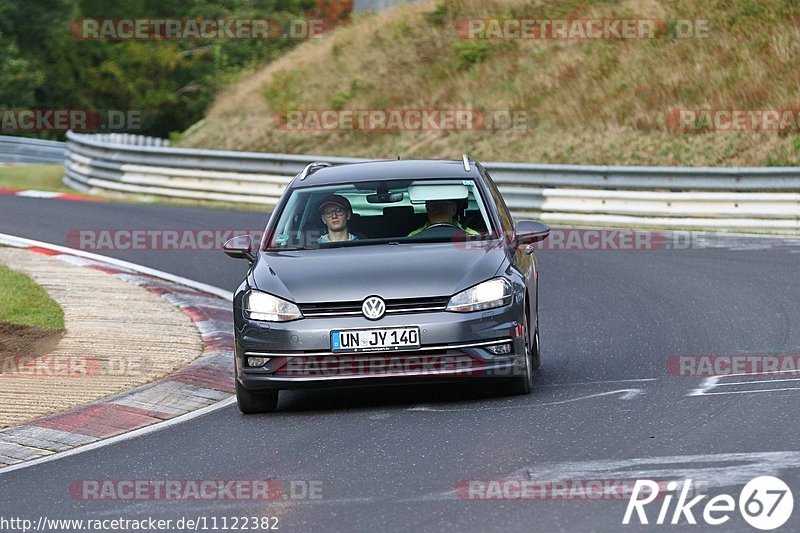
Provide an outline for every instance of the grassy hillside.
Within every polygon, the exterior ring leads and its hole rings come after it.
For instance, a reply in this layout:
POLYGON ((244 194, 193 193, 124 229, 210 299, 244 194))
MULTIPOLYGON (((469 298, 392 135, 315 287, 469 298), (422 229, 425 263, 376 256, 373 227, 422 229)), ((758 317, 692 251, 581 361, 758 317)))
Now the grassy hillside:
POLYGON ((456 157, 467 150, 475 159, 558 163, 751 166, 800 164, 800 136, 797 132, 677 132, 667 128, 667 113, 672 108, 761 110, 798 108, 800 89, 800 2, 789 0, 618 0, 563 0, 515 1, 447 0, 407 5, 380 14, 359 18, 330 37, 305 43, 219 95, 205 118, 185 132, 181 144, 192 147, 370 157, 456 157), (445 109, 510 110, 527 112, 527 129, 488 131, 288 131, 274 126, 274 114, 299 109, 413 109, 445 109), (708 38, 627 40, 461 40, 455 30, 457 20, 478 17, 515 17, 545 19, 638 18, 673 20, 709 20, 708 38))

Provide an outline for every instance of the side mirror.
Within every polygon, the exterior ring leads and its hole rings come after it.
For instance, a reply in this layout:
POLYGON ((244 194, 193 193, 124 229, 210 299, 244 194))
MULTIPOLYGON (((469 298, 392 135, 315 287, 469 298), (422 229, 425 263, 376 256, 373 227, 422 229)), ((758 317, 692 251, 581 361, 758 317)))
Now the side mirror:
POLYGON ((240 259, 246 259, 251 263, 255 260, 255 256, 252 252, 252 240, 250 235, 241 235, 230 238, 223 246, 224 253, 230 257, 240 259))
POLYGON ((526 245, 545 240, 549 235, 550 231, 550 227, 542 222, 524 220, 518 222, 515 227, 514 246, 515 248, 521 245, 526 245))

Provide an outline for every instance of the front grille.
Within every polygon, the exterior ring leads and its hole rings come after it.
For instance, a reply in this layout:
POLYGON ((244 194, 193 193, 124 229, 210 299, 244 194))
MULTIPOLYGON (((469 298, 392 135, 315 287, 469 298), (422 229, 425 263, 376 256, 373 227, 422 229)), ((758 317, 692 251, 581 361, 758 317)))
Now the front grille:
MULTIPOLYGON (((303 314, 307 318, 356 315, 362 315, 362 301, 353 301, 349 302, 333 302, 297 304, 303 314)), ((450 297, 435 297, 433 298, 422 298, 386 300, 386 314, 397 314, 417 312, 426 312, 441 311, 445 309, 450 297)))

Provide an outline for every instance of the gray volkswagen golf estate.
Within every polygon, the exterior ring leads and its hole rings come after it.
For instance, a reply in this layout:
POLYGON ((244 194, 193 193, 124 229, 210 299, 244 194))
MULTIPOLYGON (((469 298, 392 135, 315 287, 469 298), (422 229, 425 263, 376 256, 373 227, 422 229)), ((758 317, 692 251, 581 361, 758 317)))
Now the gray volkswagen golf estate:
POLYGON ((459 161, 406 160, 379 161, 333 166, 327 163, 312 163, 290 182, 271 216, 261 243, 251 242, 251 236, 236 236, 223 247, 228 256, 247 259, 252 265, 234 297, 236 395, 241 412, 250 414, 275 410, 280 389, 434 382, 470 379, 500 379, 512 394, 527 394, 532 388, 532 373, 540 364, 537 300, 538 269, 531 245, 549 236, 548 226, 532 221, 513 222, 508 209, 486 169, 465 156, 459 161))

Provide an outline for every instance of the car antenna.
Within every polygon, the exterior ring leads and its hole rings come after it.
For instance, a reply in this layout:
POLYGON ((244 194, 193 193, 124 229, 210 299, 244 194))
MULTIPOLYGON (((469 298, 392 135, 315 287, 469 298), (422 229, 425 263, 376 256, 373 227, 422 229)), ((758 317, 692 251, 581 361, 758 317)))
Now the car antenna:
POLYGON ((463 165, 466 172, 470 172, 470 164, 468 155, 465 152, 462 156, 463 165))

